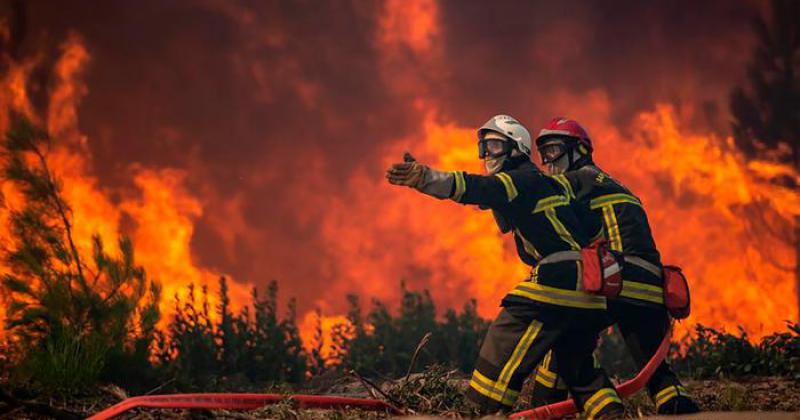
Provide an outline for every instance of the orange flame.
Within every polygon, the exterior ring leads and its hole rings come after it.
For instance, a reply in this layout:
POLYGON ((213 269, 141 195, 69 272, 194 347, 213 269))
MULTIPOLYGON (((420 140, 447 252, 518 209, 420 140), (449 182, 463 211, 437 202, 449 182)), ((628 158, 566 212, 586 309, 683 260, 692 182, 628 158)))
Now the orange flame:
MULTIPOLYGON (((693 286, 693 316, 679 327, 685 333, 695 322, 728 329, 740 324, 755 337, 783 328, 783 319, 796 318, 796 291, 793 282, 794 247, 779 233, 787 231, 800 211, 800 199, 795 192, 775 181, 782 177, 800 180, 795 169, 767 161, 748 161, 729 141, 685 124, 691 111, 678 113, 668 105, 657 105, 623 126, 611 122, 612 102, 602 89, 579 93, 562 93, 548 99, 553 115, 564 114, 582 121, 590 130, 596 145, 596 162, 642 197, 665 261, 684 266, 693 286)), ((529 269, 518 261, 510 239, 500 234, 488 212, 433 199, 387 185, 380 174, 364 167, 348 179, 345 195, 308 198, 325 211, 320 221, 319 235, 328 253, 320 271, 333 281, 305 307, 318 306, 328 315, 321 322, 327 342, 331 326, 345 319, 340 315, 346 292, 391 301, 397 297, 399 280, 406 280, 411 288, 430 288, 436 304, 455 308, 471 297, 477 297, 481 316, 494 317, 500 299, 529 269)), ((51 154, 53 167, 63 180, 65 197, 73 206, 77 241, 82 250, 90 249, 90 236, 98 231, 112 250, 119 233, 131 234, 139 262, 164 284, 163 312, 169 313, 172 296, 189 282, 213 284, 218 274, 202 267, 192 254, 191 241, 197 221, 204 214, 203 201, 184 188, 187 174, 179 169, 128 167, 136 191, 112 197, 91 173, 87 139, 78 131, 78 104, 89 89, 80 81, 90 55, 77 35, 68 38, 54 67, 54 82, 45 124, 58 144, 51 154), (128 216, 135 226, 123 229, 121 221, 128 216)), ((389 1, 381 18, 377 35, 381 75, 394 95, 422 116, 421 133, 386 144, 377 158, 387 165, 409 150, 421 161, 443 170, 481 171, 475 145, 475 128, 458 126, 442 116, 436 104, 419 98, 427 87, 415 66, 442 76, 437 3, 389 1)), ((35 116, 26 87, 37 58, 11 65, 1 81, 0 108, 35 116)), ((312 345, 316 321, 312 312, 301 315, 301 332, 306 346, 312 345)), ((242 306, 249 298, 246 283, 230 282, 232 301, 242 306)), ((14 194, 7 184, 1 185, 7 203, 14 204, 14 194)), ((0 212, 0 229, 5 229, 6 209, 0 212)), ((0 131, 8 126, 5 114, 0 119, 0 131)))
MULTIPOLYGON (((183 188, 185 173, 172 169, 151 169, 135 166, 129 168, 139 193, 123 197, 119 202, 114 202, 106 191, 101 190, 89 167, 91 158, 85 138, 79 133, 77 110, 80 100, 88 91, 81 81, 81 76, 89 55, 79 37, 73 35, 63 44, 61 54, 54 66, 54 86, 51 92, 46 124, 54 145, 48 157, 50 167, 62 181, 64 197, 73 209, 74 238, 79 249, 84 255, 91 255, 93 234, 99 234, 110 252, 117 251, 116 239, 123 233, 128 233, 134 241, 137 262, 146 268, 149 276, 160 281, 163 287, 162 313, 169 314, 172 307, 171 300, 173 296, 186 293, 186 284, 214 284, 220 275, 197 266, 192 255, 190 244, 195 222, 202 213, 201 203, 183 188), (119 224, 124 215, 137 222, 131 232, 123 232, 119 224)), ((29 72, 36 64, 35 60, 11 68, 4 84, 3 104, 6 109, 24 113, 32 118, 37 119, 25 90, 29 72)), ((248 285, 229 282, 230 294, 235 307, 249 297, 248 285)), ((9 184, 4 182, 3 189, 7 203, 17 196, 9 184)), ((0 211, 0 221, 6 221, 10 205, 0 211)), ((209 295, 211 305, 217 304, 217 296, 213 294, 209 295)), ((4 133, 8 122, 3 120, 0 128, 4 133)), ((0 315, 0 320, 4 319, 4 310, 0 315)), ((169 318, 163 317, 162 326, 169 318)))

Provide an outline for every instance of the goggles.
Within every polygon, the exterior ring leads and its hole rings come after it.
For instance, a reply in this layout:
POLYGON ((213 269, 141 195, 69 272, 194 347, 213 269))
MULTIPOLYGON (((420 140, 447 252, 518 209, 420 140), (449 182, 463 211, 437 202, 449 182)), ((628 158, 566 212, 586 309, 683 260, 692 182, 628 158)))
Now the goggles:
POLYGON ((480 139, 478 143, 479 153, 479 159, 490 159, 499 157, 510 153, 513 148, 512 142, 505 140, 492 138, 490 139, 480 139))
POLYGON ((538 150, 543 164, 549 164, 559 159, 567 153, 569 147, 564 139, 554 139, 538 147, 538 150))

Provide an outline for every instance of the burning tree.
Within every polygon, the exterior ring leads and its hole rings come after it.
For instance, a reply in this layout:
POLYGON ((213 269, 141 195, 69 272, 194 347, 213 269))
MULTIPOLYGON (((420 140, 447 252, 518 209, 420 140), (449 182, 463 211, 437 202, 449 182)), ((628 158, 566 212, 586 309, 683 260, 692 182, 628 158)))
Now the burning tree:
MULTIPOLYGON (((772 0, 770 21, 760 18, 753 22, 758 41, 747 75, 747 86, 737 88, 732 92, 730 106, 733 117, 733 129, 736 145, 750 156, 768 159, 793 166, 795 172, 800 170, 800 3, 790 0, 772 0)), ((800 310, 800 216, 794 220, 794 238, 786 237, 785 233, 776 228, 776 235, 787 241, 794 241, 796 252, 795 274, 798 294, 798 306, 800 310)), ((783 183, 798 191, 797 179, 791 176, 776 177, 775 182, 783 183)), ((769 227, 768 222, 760 227, 769 227)))
POLYGON ((23 117, 13 116, 2 150, 3 154, 2 171, 4 179, 14 186, 14 196, 5 197, 10 235, 3 253, 3 260, 7 269, 2 278, 2 284, 8 300, 5 329, 11 334, 10 341, 17 351, 22 379, 34 378, 38 383, 52 388, 75 389, 90 383, 98 378, 109 359, 119 357, 134 358, 141 364, 147 363, 154 330, 159 317, 160 285, 146 277, 145 269, 135 264, 132 242, 123 236, 118 242, 119 256, 109 256, 99 235, 93 237, 90 254, 82 250, 75 240, 71 208, 62 195, 61 183, 48 165, 48 153, 51 147, 50 137, 23 117))

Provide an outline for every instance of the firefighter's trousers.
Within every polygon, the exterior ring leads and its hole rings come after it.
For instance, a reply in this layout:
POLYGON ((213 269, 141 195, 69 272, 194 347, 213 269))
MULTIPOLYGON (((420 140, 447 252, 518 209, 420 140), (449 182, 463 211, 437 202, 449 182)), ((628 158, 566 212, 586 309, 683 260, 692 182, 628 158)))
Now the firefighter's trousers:
POLYGON ((596 345, 598 334, 608 323, 603 311, 577 311, 582 312, 600 312, 592 316, 572 316, 570 311, 553 312, 513 306, 504 308, 491 325, 481 348, 479 358, 469 384, 467 397, 479 406, 483 414, 509 411, 517 399, 525 379, 551 349, 557 354, 564 368, 561 373, 579 408, 590 418, 603 414, 611 410, 622 410, 621 401, 604 372, 593 365, 591 355, 596 345))
MULTIPOLYGON (((669 320, 666 310, 662 307, 638 305, 616 300, 608 300, 609 316, 616 322, 621 333, 638 369, 642 369, 656 351, 667 331, 669 320)), ((562 377, 561 366, 567 362, 560 359, 560 354, 547 355, 537 370, 532 400, 535 406, 561 401, 567 398, 567 390, 562 377)), ((677 396, 688 396, 677 377, 664 360, 647 384, 649 393, 658 407, 677 396)))

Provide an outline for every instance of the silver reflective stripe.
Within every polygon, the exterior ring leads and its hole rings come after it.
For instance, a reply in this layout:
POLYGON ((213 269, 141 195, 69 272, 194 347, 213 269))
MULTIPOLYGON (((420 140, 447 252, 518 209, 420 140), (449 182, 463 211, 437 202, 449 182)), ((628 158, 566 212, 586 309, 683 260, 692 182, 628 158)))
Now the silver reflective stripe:
POLYGON ((662 277, 662 273, 660 267, 647 261, 642 258, 634 256, 630 256, 626 255, 624 258, 624 262, 630 263, 639 267, 653 274, 658 277, 662 277))
POLYGON ((455 178, 454 174, 449 172, 442 172, 429 167, 425 172, 423 181, 419 188, 420 191, 424 193, 440 199, 444 199, 449 198, 455 178))
POLYGON ((554 263, 568 261, 576 261, 581 260, 581 255, 579 251, 561 251, 550 254, 538 262, 538 265, 554 263))

